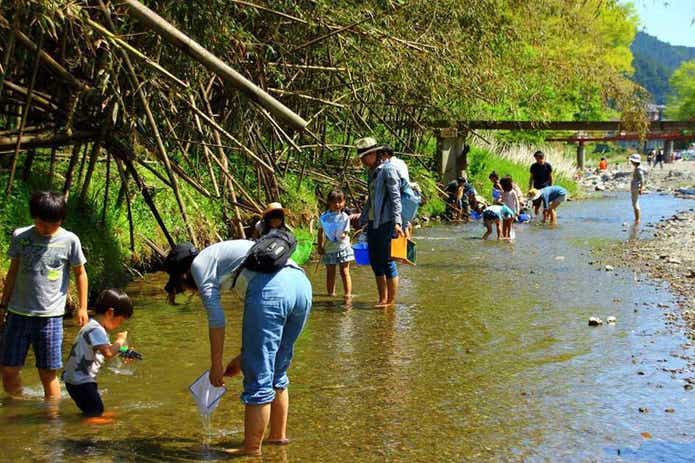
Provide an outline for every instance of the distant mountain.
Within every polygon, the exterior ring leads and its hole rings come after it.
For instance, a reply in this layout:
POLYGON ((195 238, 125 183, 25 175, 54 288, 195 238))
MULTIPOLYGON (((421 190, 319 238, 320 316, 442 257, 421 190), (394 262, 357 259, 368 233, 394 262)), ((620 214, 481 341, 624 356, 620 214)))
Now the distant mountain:
POLYGON ((652 94, 654 102, 658 104, 665 104, 669 89, 669 79, 674 71, 684 61, 695 59, 695 47, 677 46, 671 45, 643 32, 638 32, 631 46, 633 57, 633 66, 635 70, 633 80, 644 87, 652 94))

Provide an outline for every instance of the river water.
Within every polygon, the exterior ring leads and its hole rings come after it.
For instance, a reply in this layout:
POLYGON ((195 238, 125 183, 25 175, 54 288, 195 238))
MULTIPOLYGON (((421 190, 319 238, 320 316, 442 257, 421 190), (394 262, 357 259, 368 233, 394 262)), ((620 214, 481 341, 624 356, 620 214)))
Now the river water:
MULTIPOLYGON (((685 353, 694 354, 681 327, 670 324, 665 314, 676 312, 674 298, 665 286, 621 268, 609 272, 592 263, 591 249, 620 240, 646 238, 651 229, 636 230, 622 225, 632 217, 628 196, 622 195, 561 205, 558 227, 554 229, 533 225, 519 225, 515 243, 481 242, 482 224, 440 226, 418 231, 418 267, 402 268, 400 303, 391 310, 370 309, 376 293, 369 268, 352 269, 356 298, 351 311, 324 296, 324 272, 307 267, 317 295, 310 321, 298 344, 291 374, 290 447, 264 447, 264 461, 689 461, 695 460, 695 391, 683 389, 689 365, 685 353), (590 329, 586 322, 591 315, 617 318, 617 324, 590 329)), ((206 436, 186 386, 208 367, 207 323, 198 297, 179 298, 184 304, 173 307, 164 304, 162 275, 151 275, 127 288, 136 303, 135 317, 126 323, 132 346, 144 354, 144 361, 124 368, 104 367, 98 379, 106 408, 117 412, 115 424, 96 426, 83 425, 71 400, 63 400, 58 417, 42 406, 37 376, 30 368, 25 375, 29 399, 21 402, 4 400, 0 405, 0 447, 3 461, 212 461, 224 458, 218 448, 239 443, 243 433, 243 406, 239 403, 240 379, 227 380, 229 391, 212 417, 212 436, 206 436)), ((645 221, 650 223, 694 204, 651 194, 642 199, 645 221)), ((226 351, 231 358, 240 342, 240 310, 234 295, 225 296, 228 320, 226 351)), ((66 323, 67 344, 77 329, 66 323)))

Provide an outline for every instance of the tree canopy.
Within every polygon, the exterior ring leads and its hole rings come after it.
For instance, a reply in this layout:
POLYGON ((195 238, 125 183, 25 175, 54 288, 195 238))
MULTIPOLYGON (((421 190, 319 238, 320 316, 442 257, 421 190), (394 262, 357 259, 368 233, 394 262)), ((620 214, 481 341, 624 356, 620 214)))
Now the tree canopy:
MULTIPOLYGON (((2 52, 0 94, 0 146, 16 148, 9 162, 13 169, 20 155, 32 146, 61 147, 96 144, 89 156, 88 168, 99 168, 98 159, 113 157, 122 171, 121 182, 132 183, 146 196, 148 191, 137 172, 148 170, 173 190, 186 223, 186 211, 176 185, 187 184, 202 196, 220 198, 238 226, 243 216, 258 212, 264 202, 293 194, 307 180, 317 185, 344 184, 352 197, 363 191, 364 182, 349 162, 353 139, 369 134, 391 143, 399 152, 422 153, 430 139, 429 121, 440 119, 596 119, 614 115, 637 128, 643 127, 646 92, 628 78, 632 72, 630 48, 638 20, 632 7, 616 0, 373 0, 361 2, 334 0, 212 0, 194 3, 177 0, 148 0, 144 3, 254 83, 309 121, 307 132, 294 132, 138 19, 129 5, 133 1, 17 0, 0 4, 0 48, 2 52)), ((75 148, 64 169, 69 180, 80 154, 75 148)), ((428 156, 413 158, 425 168, 432 166, 428 156)), ((236 224, 229 233, 242 232, 236 224)))
POLYGON ((668 99, 667 114, 670 118, 684 120, 695 119, 695 60, 683 62, 674 72, 670 80, 671 94, 668 99))

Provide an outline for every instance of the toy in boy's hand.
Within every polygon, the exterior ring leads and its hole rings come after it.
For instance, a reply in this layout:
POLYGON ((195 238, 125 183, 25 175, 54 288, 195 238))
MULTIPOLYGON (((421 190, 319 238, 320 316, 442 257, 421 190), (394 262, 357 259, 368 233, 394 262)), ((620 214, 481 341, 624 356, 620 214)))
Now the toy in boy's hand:
POLYGON ((142 360, 143 358, 142 354, 134 350, 129 348, 126 346, 121 346, 119 353, 119 356, 126 359, 142 360))

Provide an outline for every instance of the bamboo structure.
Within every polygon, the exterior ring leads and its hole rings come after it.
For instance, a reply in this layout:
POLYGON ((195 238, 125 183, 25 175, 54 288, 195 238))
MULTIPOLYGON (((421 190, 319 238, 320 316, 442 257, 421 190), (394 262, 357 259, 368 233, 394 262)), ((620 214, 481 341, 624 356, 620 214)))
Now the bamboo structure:
MULTIPOLYGON (((34 159, 29 150, 50 150, 50 184, 60 181, 66 199, 72 191, 81 202, 97 202, 102 223, 108 210, 126 204, 131 252, 135 247, 138 227, 131 208, 133 201, 143 201, 154 218, 167 245, 183 238, 201 246, 224 230, 223 237, 245 237, 245 227, 259 215, 267 202, 298 195, 307 188, 319 191, 341 186, 349 192, 349 202, 356 205, 365 191, 362 169, 349 162, 352 152, 348 141, 367 135, 373 126, 381 123, 402 152, 419 152, 429 136, 413 118, 424 116, 403 105, 386 106, 391 97, 375 88, 367 72, 357 72, 339 59, 355 37, 370 43, 374 37, 367 26, 378 17, 370 15, 341 24, 337 21, 276 10, 268 5, 237 0, 229 3, 233 15, 259 15, 277 30, 269 29, 263 46, 280 50, 267 57, 245 51, 247 46, 232 36, 231 46, 221 47, 205 35, 205 27, 186 31, 185 10, 171 9, 157 13, 136 0, 113 4, 96 0, 93 7, 52 12, 41 2, 22 0, 14 8, 0 5, 0 175, 4 164, 8 167, 7 197, 12 189, 16 167, 22 160, 28 175, 34 159), (193 212, 201 199, 218 202, 226 223, 218 228, 193 212), (158 205, 162 194, 172 195, 180 216, 175 220, 158 205), (292 40, 283 42, 279 31, 290 24, 292 40), (43 21, 19 20, 22 15, 42 15, 43 21), (399 117, 403 125, 386 124, 399 117)), ((291 220, 302 220, 315 212, 315 204, 298 211, 291 220)), ((391 38, 391 46, 413 49, 413 42, 391 38)), ((398 11, 386 9, 379 15, 384 18, 398 11)))

